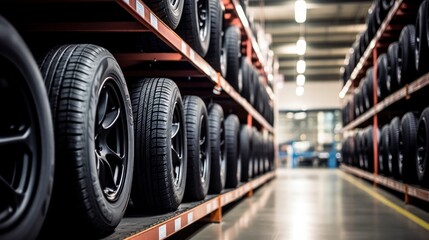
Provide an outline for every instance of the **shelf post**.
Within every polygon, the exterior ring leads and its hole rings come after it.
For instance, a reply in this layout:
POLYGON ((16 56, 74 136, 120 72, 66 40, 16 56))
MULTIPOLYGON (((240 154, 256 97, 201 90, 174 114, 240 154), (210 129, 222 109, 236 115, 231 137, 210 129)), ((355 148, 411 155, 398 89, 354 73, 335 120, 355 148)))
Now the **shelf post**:
POLYGON ((404 202, 405 204, 409 204, 410 203, 410 199, 408 193, 408 185, 406 184, 404 184, 404 202))
POLYGON ((252 63, 252 43, 250 37, 248 37, 246 41, 246 55, 247 59, 251 62, 249 63, 252 63))
POLYGON ((247 117, 247 125, 251 128, 253 124, 253 119, 251 114, 248 114, 247 117))
POLYGON ((373 120, 373 150, 374 178, 374 183, 373 181, 374 186, 377 186, 377 181, 376 181, 378 174, 378 140, 377 142, 378 136, 378 116, 377 111, 375 106, 376 106, 378 101, 377 96, 378 81, 377 80, 377 63, 378 53, 377 48, 377 44, 372 51, 373 59, 373 104, 374 113, 373 120))
POLYGON ((216 201, 218 202, 218 207, 215 211, 211 212, 209 217, 208 218, 208 222, 215 223, 221 223, 222 221, 222 209, 220 197, 217 197, 216 201))

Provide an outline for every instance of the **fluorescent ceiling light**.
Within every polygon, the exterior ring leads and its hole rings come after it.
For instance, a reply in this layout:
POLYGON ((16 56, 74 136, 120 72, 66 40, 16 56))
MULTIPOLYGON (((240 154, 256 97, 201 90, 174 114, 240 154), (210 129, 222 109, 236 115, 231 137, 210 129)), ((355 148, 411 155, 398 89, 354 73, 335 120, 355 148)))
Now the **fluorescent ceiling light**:
POLYGON ((296 51, 298 55, 304 55, 306 51, 306 42, 304 38, 302 37, 297 41, 296 46, 296 51))
POLYGON ((304 60, 298 60, 297 63, 296 67, 297 73, 302 74, 304 73, 306 68, 306 64, 304 60))
POLYGON ((298 96, 302 96, 304 93, 304 87, 300 86, 297 86, 296 89, 296 95, 298 96))
POLYGON ((303 23, 306 21, 306 17, 307 9, 306 1, 302 0, 297 0, 295 3, 295 19, 297 23, 303 23))
POLYGON ((299 74, 298 76, 297 74, 296 81, 297 85, 299 86, 303 86, 305 82, 305 76, 301 74, 299 74))

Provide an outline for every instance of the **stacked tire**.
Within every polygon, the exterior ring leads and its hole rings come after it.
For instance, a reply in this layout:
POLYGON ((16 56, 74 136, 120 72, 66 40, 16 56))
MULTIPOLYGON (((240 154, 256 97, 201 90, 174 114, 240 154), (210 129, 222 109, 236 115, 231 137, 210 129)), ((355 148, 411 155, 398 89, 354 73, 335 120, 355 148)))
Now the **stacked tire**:
POLYGON ((359 62, 361 57, 363 55, 372 39, 374 38, 379 28, 393 6, 395 2, 394 0, 375 0, 373 4, 374 7, 369 11, 366 20, 366 26, 365 31, 362 32, 354 43, 346 57, 345 64, 342 69, 341 76, 340 76, 344 86, 350 78, 353 71, 359 62))
POLYGON ((349 165, 357 167, 373 173, 375 160, 378 168, 378 173, 407 183, 425 186, 429 186, 429 171, 428 167, 429 145, 429 106, 420 113, 414 112, 408 112, 401 117, 395 117, 388 123, 382 126, 381 130, 377 134, 378 151, 379 153, 377 160, 373 158, 373 127, 370 126, 363 130, 358 131, 354 136, 349 136, 344 140, 342 151, 343 163, 349 165))
MULTIPOLYGON (((165 78, 143 78, 126 80, 119 65, 113 55, 105 48, 90 44, 75 44, 59 45, 38 60, 39 67, 22 39, 9 23, 0 16, 0 63, 7 71, 0 72, 0 104, 8 115, 0 120, 0 151, 6 159, 0 173, 5 191, 0 206, 0 239, 17 239, 50 238, 66 232, 73 238, 102 238, 112 233, 119 224, 127 210, 140 214, 160 214, 177 210, 182 201, 203 201, 208 194, 219 194, 227 188, 234 188, 249 180, 274 169, 275 150, 273 136, 241 124, 240 119, 234 114, 225 115, 221 105, 214 103, 207 104, 198 96, 182 96, 178 87, 173 80, 165 78)), ((144 1, 169 27, 173 29, 239 92, 272 124, 274 120, 273 106, 254 66, 241 53, 241 32, 236 26, 224 26, 223 10, 219 1, 190 1, 181 0, 177 1, 144 1)), ((154 46, 156 52, 166 46, 154 46)))

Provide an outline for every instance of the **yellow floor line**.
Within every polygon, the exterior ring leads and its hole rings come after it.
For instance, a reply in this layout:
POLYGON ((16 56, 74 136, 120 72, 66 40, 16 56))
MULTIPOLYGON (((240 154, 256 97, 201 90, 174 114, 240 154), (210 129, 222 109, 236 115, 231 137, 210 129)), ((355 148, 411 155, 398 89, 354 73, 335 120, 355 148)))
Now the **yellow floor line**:
POLYGON ((338 171, 341 177, 350 183, 354 185, 368 194, 385 205, 414 222, 427 230, 429 230, 429 223, 427 222, 403 208, 390 201, 386 198, 370 188, 366 186, 352 177, 342 172, 338 171))

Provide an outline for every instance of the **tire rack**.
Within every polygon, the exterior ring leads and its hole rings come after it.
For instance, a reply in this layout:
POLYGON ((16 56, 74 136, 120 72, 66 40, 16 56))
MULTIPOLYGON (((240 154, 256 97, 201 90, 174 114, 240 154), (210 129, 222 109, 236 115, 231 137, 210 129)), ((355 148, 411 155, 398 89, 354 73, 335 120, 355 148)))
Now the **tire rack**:
POLYGON ((343 127, 343 131, 348 131, 353 129, 359 126, 364 125, 364 123, 368 123, 371 118, 376 116, 377 114, 382 112, 392 106, 398 103, 402 100, 410 100, 414 94, 418 94, 420 90, 425 89, 429 84, 429 72, 411 83, 406 85, 400 89, 388 96, 380 102, 371 108, 364 114, 360 116, 353 121, 347 125, 343 127))
POLYGON ((344 98, 346 94, 353 93, 354 88, 358 86, 360 81, 365 75, 367 69, 373 65, 377 58, 379 53, 385 52, 389 44, 398 39, 400 32, 404 26, 415 18, 418 8, 418 4, 412 0, 396 0, 394 5, 392 7, 377 31, 375 35, 368 45, 367 49, 365 50, 356 66, 352 72, 350 77, 345 84, 339 94, 340 98, 344 98))
POLYGON ((376 185, 380 185, 404 194, 404 200, 407 205, 410 201, 410 196, 417 198, 426 202, 429 202, 429 190, 423 189, 412 185, 406 184, 390 178, 378 175, 375 175, 357 168, 349 166, 342 164, 340 167, 341 170, 345 172, 367 180, 372 182, 376 185))
MULTIPOLYGON (((63 0, 58 1, 52 0, 31 0, 30 4, 47 3, 65 4, 64 7, 80 4, 112 4, 117 3, 116 9, 128 12, 127 21, 106 21, 92 20, 83 22, 66 20, 66 22, 40 22, 36 20, 32 23, 24 22, 21 27, 22 31, 36 33, 142 33, 149 32, 154 34, 163 42, 172 48, 173 52, 155 52, 135 53, 113 52, 124 73, 125 77, 137 77, 146 76, 187 78, 192 77, 204 79, 197 82, 177 82, 180 90, 190 94, 203 95, 202 93, 197 94, 194 90, 203 91, 207 95, 211 94, 213 99, 219 100, 223 107, 227 106, 235 111, 242 122, 246 122, 250 125, 256 125, 271 133, 275 132, 272 125, 243 97, 217 72, 181 38, 155 15, 141 0, 81 0, 77 1, 63 0), (150 63, 185 63, 190 63, 192 69, 168 70, 146 70, 142 71, 131 69, 139 64, 150 63)), ((248 22, 237 0, 223 0, 227 5, 229 10, 227 15, 229 23, 239 26, 243 33, 242 39, 246 41, 247 55, 266 80, 262 55, 255 39, 251 33, 248 22)))
MULTIPOLYGON (((419 3, 411 0, 397 0, 380 26, 376 34, 369 44, 352 73, 350 78, 339 93, 340 98, 344 98, 346 94, 353 96, 353 89, 358 86, 360 81, 365 76, 366 70, 373 65, 373 80, 374 92, 373 90, 374 105, 363 114, 346 125, 342 129, 343 134, 347 134, 347 132, 359 127, 363 127, 371 124, 371 117, 373 126, 373 139, 377 139, 378 118, 380 113, 388 112, 393 105, 404 103, 403 101, 409 101, 413 95, 420 94, 422 89, 426 88, 429 84, 429 73, 424 75, 394 92, 378 103, 377 100, 377 90, 378 86, 377 75, 377 61, 379 54, 386 52, 388 45, 399 38, 400 32, 407 23, 413 23, 419 7, 419 3)), ((378 175, 378 161, 374 161, 374 174, 354 167, 341 164, 340 169, 345 172, 368 180, 373 182, 375 186, 378 184, 390 189, 400 192, 404 194, 405 203, 409 203, 409 196, 415 197, 425 201, 429 202, 429 190, 407 184, 382 176, 378 175)), ((374 159, 378 159, 378 143, 374 140, 374 159)), ((354 109, 350 108, 350 116, 354 109)))
POLYGON ((264 184, 275 178, 275 172, 269 172, 249 182, 245 183, 234 189, 226 189, 219 195, 208 195, 204 201, 188 203, 182 203, 177 211, 161 215, 142 217, 129 217, 125 216, 117 228, 114 233, 105 238, 105 240, 116 239, 138 240, 143 239, 163 239, 172 235, 199 220, 217 223, 222 222, 222 207, 223 207, 246 196, 249 197, 253 196, 254 190, 260 187, 264 184))
MULTIPOLYGON (((202 80, 188 85, 178 82, 179 88, 182 92, 182 86, 190 88, 210 87, 213 97, 218 100, 227 100, 222 102, 235 110, 241 121, 251 126, 256 123, 263 130, 274 134, 274 128, 236 90, 183 40, 154 14, 141 0, 81 0, 77 1, 63 0, 59 1, 51 0, 33 0, 29 3, 64 3, 69 5, 87 3, 93 4, 116 3, 116 8, 125 10, 133 21, 121 22, 99 22, 95 21, 83 22, 46 22, 20 23, 22 32, 43 33, 69 32, 74 33, 108 33, 151 32, 174 50, 174 52, 164 53, 127 53, 117 52, 113 53, 123 70, 126 77, 132 77, 141 76, 146 74, 161 77, 186 77, 190 76, 209 79, 209 81, 202 80), (195 69, 179 71, 128 71, 123 69, 142 62, 189 62, 195 69)), ((255 189, 276 177, 273 170, 246 183, 241 183, 236 189, 225 189, 220 195, 208 195, 205 200, 201 201, 181 204, 178 210, 162 215, 124 217, 114 232, 105 239, 163 239, 188 226, 192 223, 204 218, 208 221, 220 223, 222 219, 222 207, 240 199, 245 195, 252 196, 255 189)), ((262 54, 252 33, 247 19, 243 10, 237 0, 223 0, 228 10, 228 22, 240 27, 247 56, 258 69, 266 82, 266 76, 262 54)))
MULTIPOLYGON (((179 53, 154 53, 148 56, 147 53, 139 54, 132 54, 133 56, 126 54, 119 56, 115 55, 121 65, 128 64, 130 59, 137 61, 144 61, 150 59, 156 59, 159 61, 166 60, 181 61, 186 60, 190 62, 203 76, 208 78, 215 84, 213 92, 219 93, 222 90, 227 93, 230 97, 242 106, 248 113, 247 119, 249 125, 252 125, 252 117, 258 121, 264 128, 273 133, 274 129, 236 90, 200 56, 183 40, 173 31, 160 20, 144 3, 139 0, 115 0, 124 8, 149 30, 156 34, 156 35, 179 53)), ((236 14, 231 14, 228 19, 231 22, 238 25, 241 29, 245 29, 246 37, 251 43, 247 43, 247 47, 252 49, 247 51, 247 57, 256 56, 250 60, 255 60, 256 66, 265 74, 261 53, 255 39, 251 33, 246 17, 238 1, 232 0, 233 9, 236 14), (242 24, 237 24, 238 21, 242 24)), ((227 4, 231 5, 231 1, 224 0, 227 4)))

